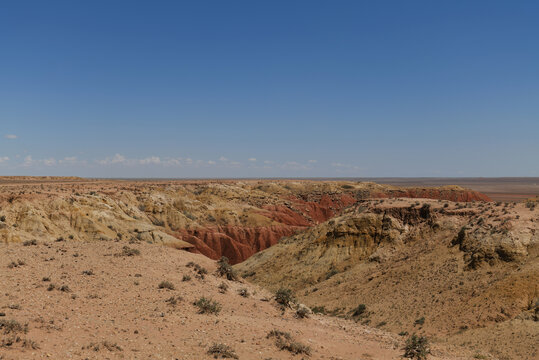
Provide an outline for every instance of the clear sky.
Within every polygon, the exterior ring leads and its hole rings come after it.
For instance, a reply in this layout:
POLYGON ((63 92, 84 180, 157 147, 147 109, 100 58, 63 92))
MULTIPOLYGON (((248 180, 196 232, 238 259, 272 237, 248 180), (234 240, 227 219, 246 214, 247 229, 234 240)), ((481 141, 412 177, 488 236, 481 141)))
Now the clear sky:
POLYGON ((539 1, 312 1, 235 1, 52 1, 20 1, 0 1, 0 175, 72 175, 102 177, 166 177, 447 176, 539 176, 539 1))

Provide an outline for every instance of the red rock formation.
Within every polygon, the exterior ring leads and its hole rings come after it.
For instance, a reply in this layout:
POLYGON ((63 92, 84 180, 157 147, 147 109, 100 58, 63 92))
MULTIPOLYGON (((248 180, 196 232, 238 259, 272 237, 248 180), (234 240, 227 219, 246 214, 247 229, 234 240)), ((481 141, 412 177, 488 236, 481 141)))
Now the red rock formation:
MULTIPOLYGON (((194 245, 193 251, 215 259, 225 256, 234 264, 241 262, 257 252, 274 245, 283 237, 292 235, 296 232, 325 221, 337 215, 345 208, 356 203, 355 194, 345 192, 329 194, 305 194, 286 198, 286 205, 276 205, 272 204, 264 205, 257 213, 266 217, 278 224, 271 226, 250 227, 240 226, 207 226, 194 229, 182 229, 176 234, 179 238, 194 245)), ((395 198, 400 197, 437 199, 455 201, 491 201, 486 195, 470 190, 430 188, 404 188, 402 189, 388 189, 383 192, 370 193, 365 191, 357 197, 366 198, 395 198)))
POLYGON ((182 230, 178 233, 181 239, 194 245, 195 247, 192 252, 200 253, 213 259, 218 259, 222 256, 226 256, 233 265, 246 259, 255 253, 276 244, 283 237, 292 235, 297 231, 306 228, 286 225, 277 225, 265 227, 252 227, 230 226, 201 228, 193 230, 182 230))
POLYGON ((310 226, 311 224, 303 215, 298 212, 293 210, 290 208, 283 205, 264 205, 263 207, 264 211, 257 212, 277 222, 288 225, 299 226, 310 226))

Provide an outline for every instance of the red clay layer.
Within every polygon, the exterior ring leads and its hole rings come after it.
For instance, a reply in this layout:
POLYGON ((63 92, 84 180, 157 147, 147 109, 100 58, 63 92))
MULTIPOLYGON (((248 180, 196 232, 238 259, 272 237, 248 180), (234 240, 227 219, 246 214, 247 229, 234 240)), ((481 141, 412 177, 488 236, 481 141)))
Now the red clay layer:
MULTIPOLYGON (((208 226, 195 229, 183 229, 178 232, 177 236, 195 246, 193 252, 200 253, 215 260, 225 255, 234 264, 241 262, 258 252, 276 244, 283 237, 292 235, 298 231, 325 221, 337 215, 345 208, 357 202, 355 195, 350 193, 342 193, 340 194, 322 194, 318 200, 309 201, 294 197, 286 199, 289 205, 266 205, 258 212, 277 223, 271 226, 252 227, 232 226, 208 226)), ((383 193, 368 194, 367 197, 376 198, 394 198, 398 197, 413 198, 425 198, 465 202, 472 201, 491 201, 486 195, 473 191, 469 191, 441 189, 419 189, 389 190, 383 193)))

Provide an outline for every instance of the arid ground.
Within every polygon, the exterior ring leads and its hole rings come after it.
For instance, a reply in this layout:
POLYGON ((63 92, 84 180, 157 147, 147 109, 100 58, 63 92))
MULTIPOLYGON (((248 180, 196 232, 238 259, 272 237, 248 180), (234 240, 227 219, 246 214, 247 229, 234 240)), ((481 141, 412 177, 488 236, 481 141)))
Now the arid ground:
POLYGON ((480 185, 413 183, 395 185, 353 181, 269 180, 92 180, 76 178, 9 178, 0 179, 0 359, 208 359, 216 357, 255 359, 400 359, 413 333, 428 338, 430 350, 429 359, 536 359, 539 336, 539 206, 533 185, 520 186, 480 185), (503 202, 504 193, 522 201, 503 202), (481 191, 481 186, 491 186, 489 191, 481 191), (231 265, 219 260, 225 255, 231 265))

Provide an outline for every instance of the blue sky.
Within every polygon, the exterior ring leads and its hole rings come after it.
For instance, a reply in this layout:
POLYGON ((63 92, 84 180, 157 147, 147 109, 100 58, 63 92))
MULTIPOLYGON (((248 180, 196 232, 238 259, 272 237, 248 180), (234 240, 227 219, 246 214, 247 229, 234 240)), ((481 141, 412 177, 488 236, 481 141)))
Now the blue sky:
POLYGON ((531 1, 88 1, 6 1, 0 3, 0 175, 72 175, 102 177, 217 177, 394 176, 539 176, 539 2, 531 1))

